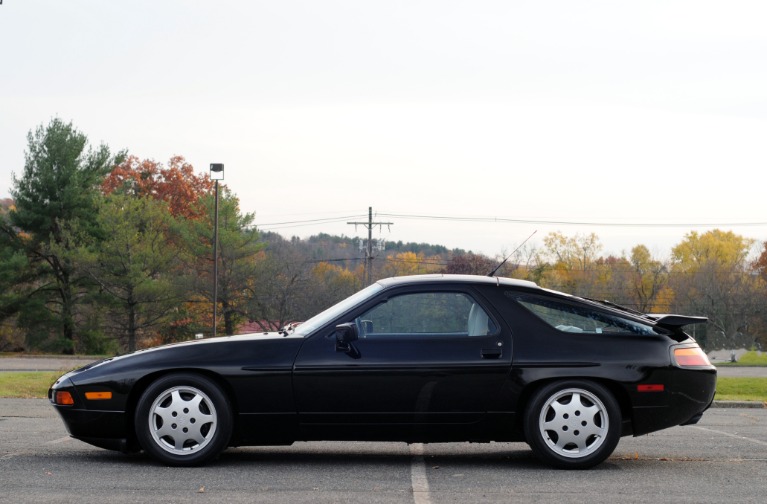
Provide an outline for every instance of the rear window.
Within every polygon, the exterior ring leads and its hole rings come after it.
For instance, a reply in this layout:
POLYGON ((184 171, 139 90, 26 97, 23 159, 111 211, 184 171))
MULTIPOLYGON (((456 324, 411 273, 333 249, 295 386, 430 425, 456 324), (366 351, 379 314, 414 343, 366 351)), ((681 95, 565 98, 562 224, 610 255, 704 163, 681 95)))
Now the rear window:
POLYGON ((654 335, 667 334, 662 329, 627 318, 601 311, 593 307, 537 296, 506 293, 522 306, 551 326, 560 331, 570 333, 603 334, 634 335, 654 335))

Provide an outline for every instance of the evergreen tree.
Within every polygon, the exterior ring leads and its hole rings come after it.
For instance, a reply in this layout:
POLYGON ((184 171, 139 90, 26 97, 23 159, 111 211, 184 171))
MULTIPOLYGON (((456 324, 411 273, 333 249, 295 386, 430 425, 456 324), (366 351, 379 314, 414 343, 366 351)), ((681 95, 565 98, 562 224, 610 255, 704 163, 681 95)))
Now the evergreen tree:
MULTIPOLYGON (((253 224, 256 215, 250 213, 244 214, 240 212, 238 199, 224 185, 219 203, 218 249, 219 258, 218 281, 218 312, 223 320, 225 334, 230 335, 234 334, 237 324, 246 318, 248 296, 253 290, 253 283, 256 273, 256 256, 264 246, 260 241, 258 232, 253 224)), ((203 199, 209 214, 209 219, 189 220, 185 236, 190 271, 195 271, 194 288, 200 298, 212 301, 213 274, 213 230, 214 198, 210 196, 203 199)))
POLYGON ((99 226, 107 236, 96 245, 82 264, 103 293, 109 313, 105 326, 122 340, 128 351, 136 350, 139 336, 161 325, 178 306, 181 299, 174 281, 179 253, 178 241, 175 236, 177 226, 165 203, 148 197, 133 197, 117 194, 105 198, 98 215, 99 226))
POLYGON ((96 220, 97 208, 96 200, 101 182, 114 165, 122 159, 123 153, 113 156, 104 144, 93 150, 88 145, 87 137, 71 124, 55 118, 46 126, 41 125, 29 134, 23 175, 18 179, 14 173, 12 195, 15 201, 15 209, 9 212, 10 225, 3 228, 12 241, 24 251, 34 269, 35 285, 28 295, 41 303, 49 313, 56 326, 54 333, 59 338, 63 351, 73 352, 75 344, 75 308, 85 282, 76 265, 84 236, 99 236, 96 220))

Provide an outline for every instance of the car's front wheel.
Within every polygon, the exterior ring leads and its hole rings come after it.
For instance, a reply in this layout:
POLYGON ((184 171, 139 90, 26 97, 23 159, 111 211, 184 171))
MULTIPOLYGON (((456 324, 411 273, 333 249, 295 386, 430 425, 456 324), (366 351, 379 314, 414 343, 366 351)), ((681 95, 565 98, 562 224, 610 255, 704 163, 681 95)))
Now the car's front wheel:
POLYGON ((141 396, 135 414, 135 428, 137 437, 142 448, 153 457, 169 465, 187 466, 204 464, 216 456, 227 447, 232 431, 232 410, 228 398, 212 380, 200 375, 189 373, 180 373, 165 376, 152 383, 141 396))
POLYGON ((610 391, 600 384, 585 380, 569 380, 551 383, 541 388, 533 395, 525 412, 524 425, 527 440, 536 456, 545 462, 559 468, 576 469, 589 468, 602 462, 611 455, 618 443, 621 431, 621 414, 619 406, 610 391))

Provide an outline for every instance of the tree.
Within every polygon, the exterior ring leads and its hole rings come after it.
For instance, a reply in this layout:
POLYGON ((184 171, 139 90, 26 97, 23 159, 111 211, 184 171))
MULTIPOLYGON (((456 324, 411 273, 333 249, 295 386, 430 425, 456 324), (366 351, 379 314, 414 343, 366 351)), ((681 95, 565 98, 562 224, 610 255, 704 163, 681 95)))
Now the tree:
MULTIPOLYGON (((259 241, 259 234, 253 223, 255 215, 251 213, 241 214, 239 207, 239 200, 224 186, 219 203, 219 224, 218 231, 219 273, 217 298, 224 323, 224 330, 227 335, 234 334, 237 323, 247 316, 247 298, 251 290, 251 283, 256 271, 256 256, 263 246, 259 241)), ((194 283, 196 292, 205 299, 213 300, 212 262, 213 236, 214 198, 210 195, 204 198, 203 204, 209 218, 205 219, 189 221, 185 235, 188 263, 198 272, 194 283)))
POLYGON ((630 263, 633 274, 630 283, 632 291, 632 296, 638 310, 644 312, 652 311, 652 306, 661 305, 665 311, 670 303, 672 294, 667 287, 668 279, 668 267, 657 259, 653 259, 647 247, 643 245, 638 245, 631 249, 630 263))
MULTIPOLYGON (((21 301, 18 291, 21 272, 27 269, 27 258, 13 243, 7 233, 3 232, 0 236, 0 323, 17 312, 21 301)), ((12 200, 0 200, 0 226, 3 230, 10 229, 10 224, 8 214, 14 207, 12 200)))
POLYGON ((37 283, 28 295, 39 299, 55 321, 64 351, 74 351, 75 337, 75 306, 87 282, 77 269, 77 253, 85 236, 99 236, 95 217, 97 212, 95 198, 103 178, 123 157, 122 153, 113 156, 104 144, 95 149, 89 148, 86 136, 71 125, 55 117, 47 126, 40 126, 33 132, 29 132, 24 171, 21 178, 13 177, 14 187, 11 192, 17 207, 9 213, 10 226, 4 226, 3 230, 10 240, 25 253, 35 271, 37 283))
POLYGON ((310 266, 294 242, 289 242, 274 233, 270 233, 265 249, 261 251, 255 259, 255 272, 250 285, 250 294, 248 300, 248 320, 256 324, 264 331, 273 331, 291 322, 302 321, 315 313, 310 313, 311 307, 307 307, 310 266))
POLYGON ((141 161, 137 156, 130 156, 112 170, 103 182, 102 189, 105 194, 120 193, 141 197, 146 196, 166 202, 169 210, 173 216, 196 220, 207 217, 207 210, 201 203, 204 197, 213 191, 214 184, 208 175, 195 175, 193 166, 185 161, 182 156, 171 157, 167 169, 160 163, 148 159, 141 161))
POLYGON ((747 259, 754 241, 732 233, 716 229, 700 235, 696 232, 688 233, 683 241, 673 248, 671 269, 673 288, 676 293, 675 306, 679 312, 706 315, 709 319, 709 326, 699 338, 707 348, 740 346, 753 341, 753 330, 760 319, 758 301, 759 297, 759 285, 756 277, 750 274, 747 259))
MULTIPOLYGON (((22 290, 24 286, 29 280, 29 268, 27 256, 19 248, 15 247, 8 234, 0 232, 0 351, 15 350, 23 347, 23 336, 17 326, 15 316, 22 309, 25 297, 22 290)), ((8 212, 15 208, 11 199, 0 200, 0 227, 5 230, 10 227, 8 212)))
POLYGON ((167 321, 168 317, 178 306, 180 298, 174 279, 180 252, 173 237, 177 227, 164 202, 145 197, 130 197, 114 193, 105 199, 99 210, 97 223, 106 236, 103 240, 95 244, 87 262, 86 269, 108 299, 108 305, 111 309, 108 320, 123 338, 128 351, 136 350, 139 336, 167 321))
POLYGON ((311 281, 308 287, 310 299, 306 302, 311 313, 305 313, 301 320, 305 320, 308 316, 316 314, 337 302, 351 295, 363 286, 361 279, 362 265, 355 272, 340 266, 325 262, 321 262, 314 265, 311 271, 311 281))
POLYGON ((741 236, 729 231, 715 229, 701 235, 694 231, 687 234, 682 242, 675 246, 672 250, 673 267, 678 271, 693 272, 711 262, 725 267, 734 266, 744 268, 747 260, 755 241, 741 236))
POLYGON ((444 269, 444 273, 457 274, 466 274, 487 275, 491 272, 498 266, 498 262, 483 255, 469 252, 470 253, 453 255, 444 269))
MULTIPOLYGON (((336 263, 310 259, 305 249, 306 243, 295 237, 288 241, 274 233, 265 233, 266 248, 257 255, 256 270, 252 284, 252 291, 248 300, 248 319, 266 331, 278 329, 290 323, 303 321, 360 289, 362 285, 362 264, 351 270, 336 263)), ((323 256, 340 254, 324 250, 323 256)), ((349 244, 340 242, 341 249, 346 250, 349 244)))
POLYGON ((425 257, 423 253, 404 252, 386 256, 382 270, 383 277, 389 277, 431 273, 439 272, 439 262, 433 259, 429 260, 425 257))
POLYGON ((544 286, 569 292, 580 295, 593 296, 594 275, 597 263, 602 246, 596 234, 580 235, 569 237, 557 232, 553 232, 544 237, 543 262, 548 262, 549 264, 540 275, 540 283, 544 286))
POLYGON ((762 245, 762 250, 758 258, 752 263, 751 267, 763 280, 767 281, 767 240, 762 245))

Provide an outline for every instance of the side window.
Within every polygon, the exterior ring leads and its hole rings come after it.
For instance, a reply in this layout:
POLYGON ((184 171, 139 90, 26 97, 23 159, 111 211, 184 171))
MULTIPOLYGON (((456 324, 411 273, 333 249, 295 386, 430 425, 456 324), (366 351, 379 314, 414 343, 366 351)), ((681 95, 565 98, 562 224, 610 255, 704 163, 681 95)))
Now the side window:
POLYGON ((586 306, 582 306, 536 296, 526 296, 512 296, 517 302, 550 325, 562 332, 601 334, 646 335, 661 334, 655 330, 653 326, 644 324, 630 319, 607 313, 586 306))
POLYGON ((405 294, 393 297, 369 310, 356 319, 362 338, 399 337, 408 335, 419 336, 482 336, 496 332, 495 325, 485 311, 467 294, 455 292, 425 292, 405 294))

